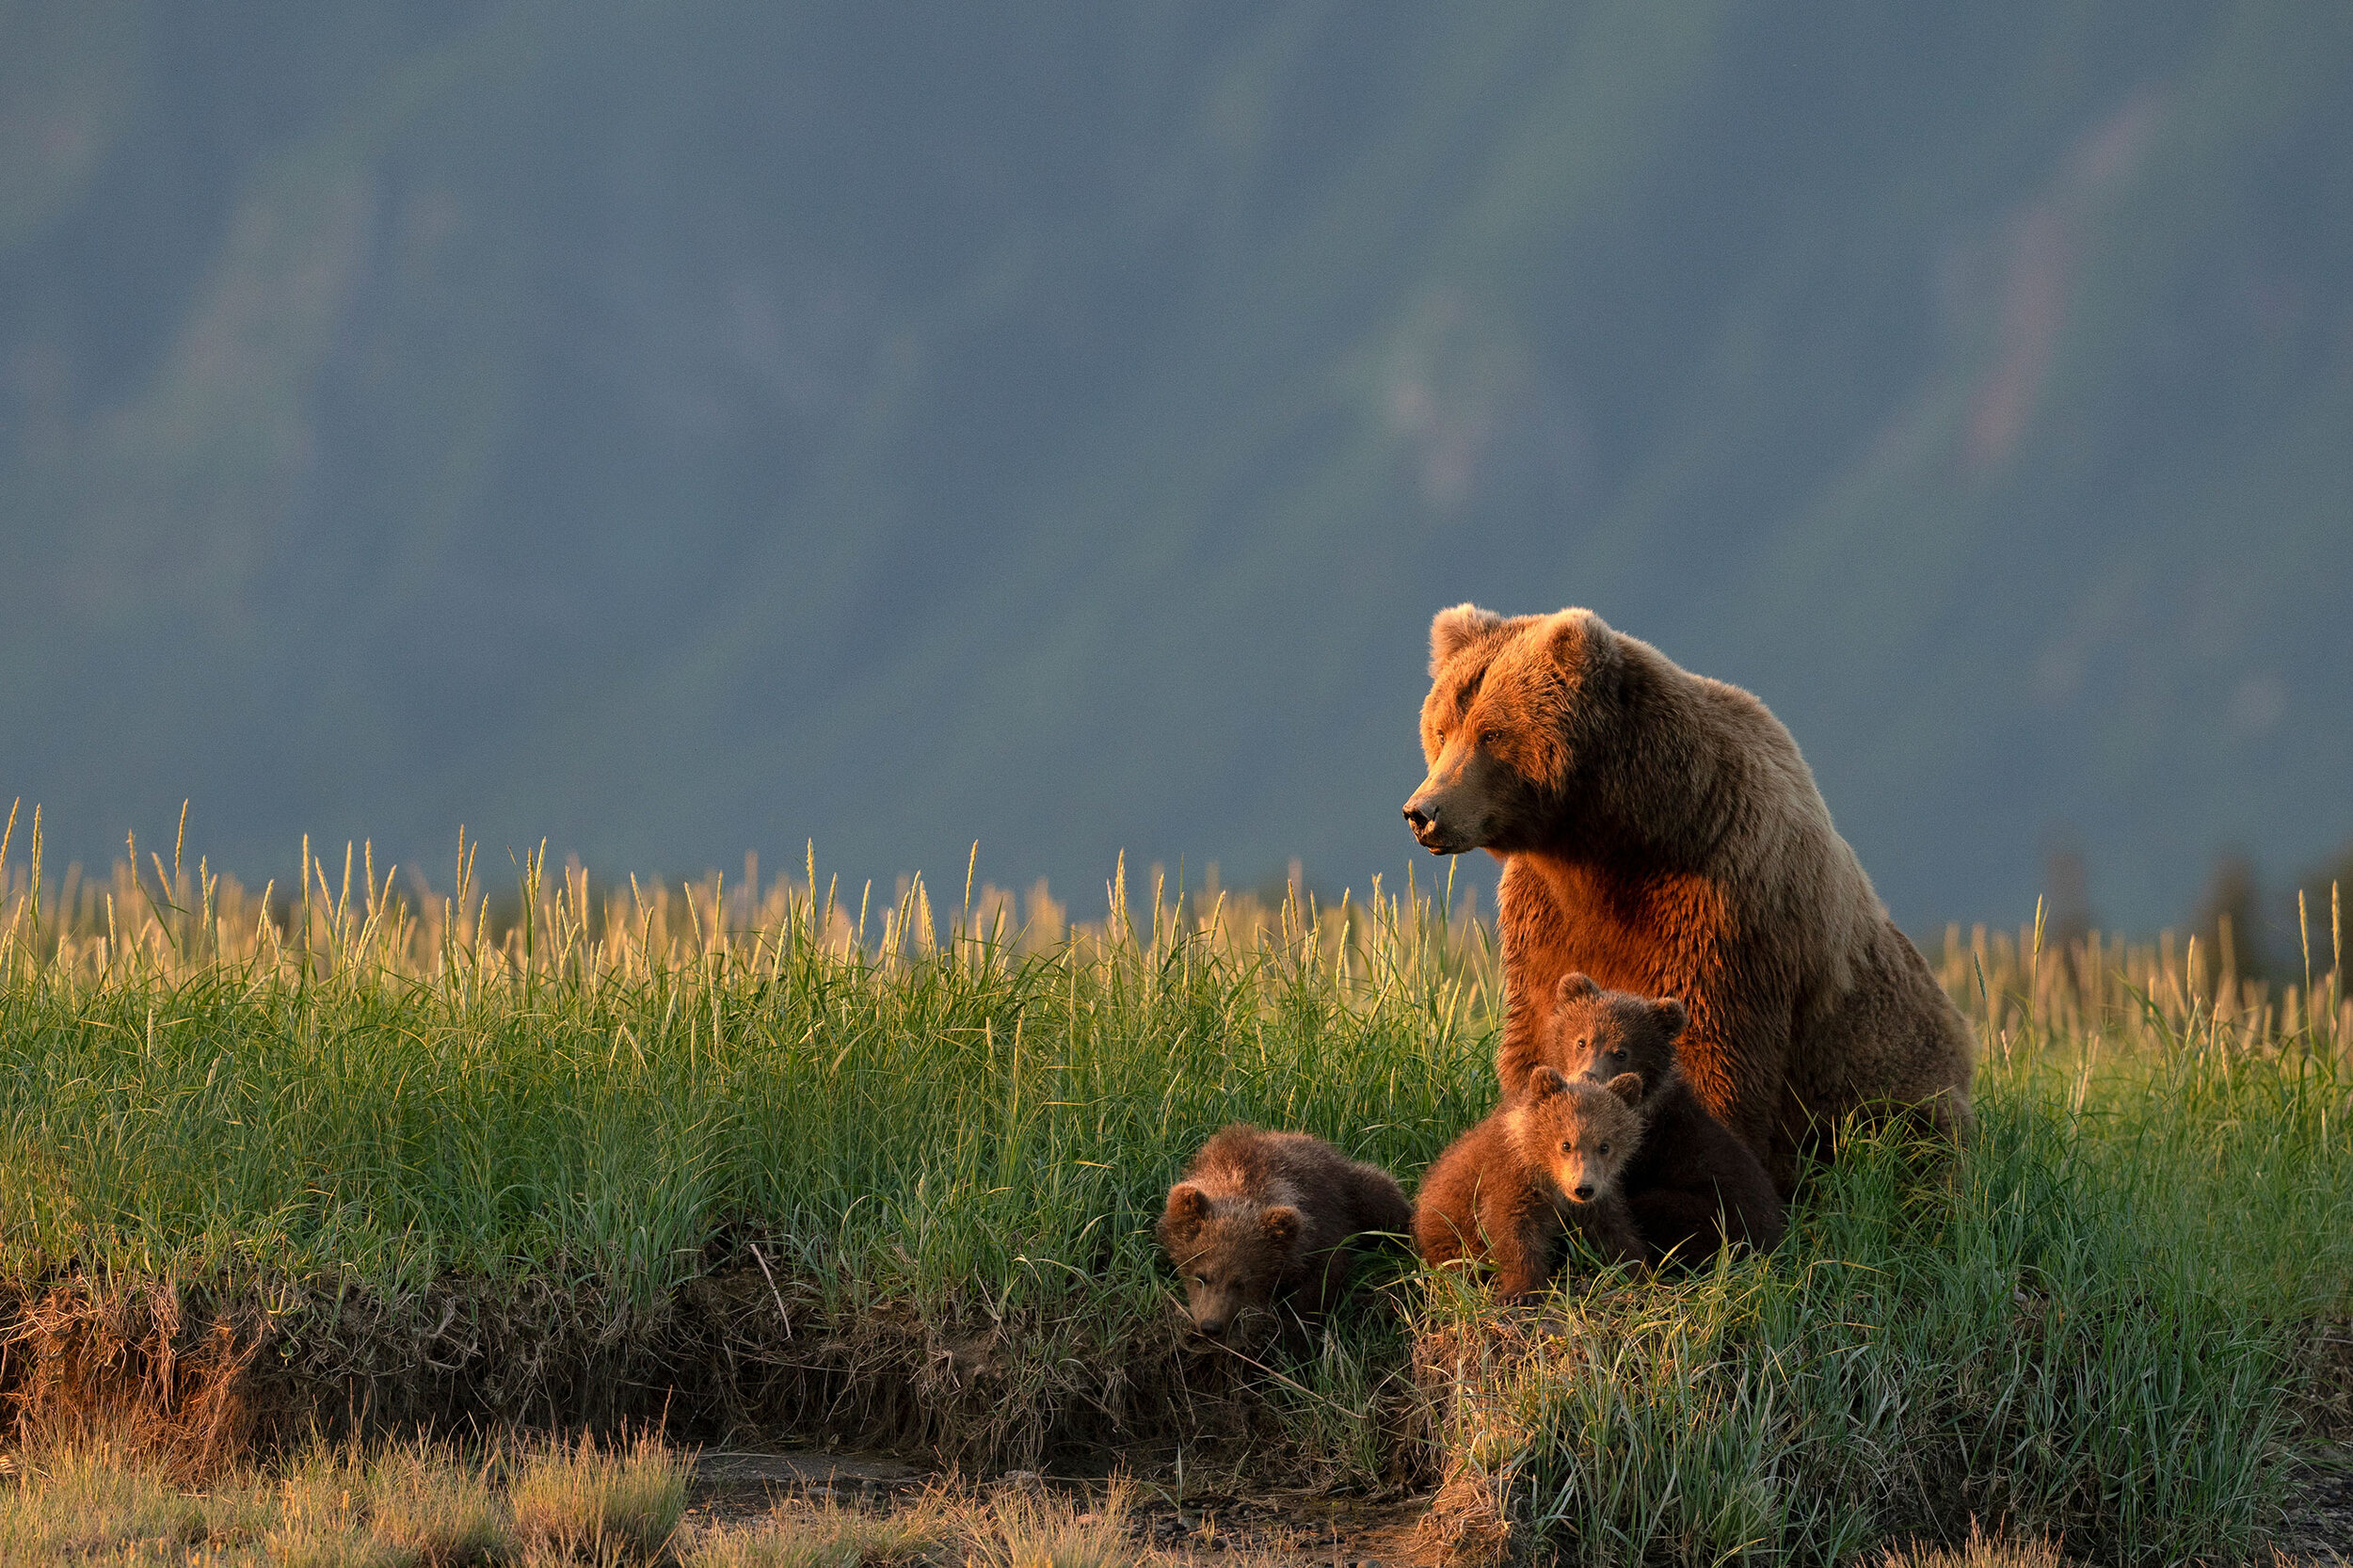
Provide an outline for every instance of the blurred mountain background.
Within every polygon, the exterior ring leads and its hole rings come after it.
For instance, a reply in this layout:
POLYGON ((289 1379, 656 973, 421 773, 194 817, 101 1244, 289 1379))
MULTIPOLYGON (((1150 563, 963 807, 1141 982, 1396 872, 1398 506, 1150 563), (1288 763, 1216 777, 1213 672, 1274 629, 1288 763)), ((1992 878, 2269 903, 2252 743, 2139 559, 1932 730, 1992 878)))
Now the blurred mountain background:
POLYGON ((361 838, 443 883, 461 821, 501 853, 544 837, 606 872, 781 864, 959 885, 975 838, 981 877, 1089 898, 1118 853, 1248 882, 1299 856, 1327 891, 1402 873, 1428 616, 1465 598, 1513 613, 1584 603, 1692 668, 1756 690, 1789 725, 1899 920, 2023 920, 2053 874, 2110 928, 2182 920, 2223 850, 2277 892, 2353 840, 2353 7, 2098 0, 1895 8, 1875 3, 872 5, 0 1, 0 794, 43 802, 53 864, 164 840, 190 796, 192 849, 252 879, 291 873, 299 840, 361 838))

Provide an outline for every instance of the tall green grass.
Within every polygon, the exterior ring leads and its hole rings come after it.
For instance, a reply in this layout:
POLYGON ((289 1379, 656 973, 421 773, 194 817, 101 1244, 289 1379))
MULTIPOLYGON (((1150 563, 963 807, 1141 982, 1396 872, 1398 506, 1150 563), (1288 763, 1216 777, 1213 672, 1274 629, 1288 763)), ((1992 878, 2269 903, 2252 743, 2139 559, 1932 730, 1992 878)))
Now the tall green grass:
MULTIPOLYGON (((1178 1353, 1149 1231, 1166 1184, 1211 1129, 1236 1117, 1316 1131, 1411 1178, 1493 1099, 1494 951, 1476 925, 1416 888, 1321 907, 1143 890, 1138 919, 1074 929, 1048 900, 964 888, 943 920, 919 882, 881 905, 803 875, 768 886, 602 889, 530 856, 502 915, 463 859, 447 893, 305 857, 298 894, 250 895, 175 858, 73 888, 0 867, 0 1282, 19 1298, 155 1281, 273 1301, 272 1333, 293 1347, 345 1297, 594 1296, 613 1336, 641 1332, 721 1272, 740 1286, 711 1354, 731 1357, 772 1306, 805 1360, 865 1323, 899 1324, 912 1347, 897 1401, 1017 1405, 1012 1393, 969 1394, 968 1370, 1099 1400, 1133 1362, 1178 1353)), ((1782 1251, 1675 1279, 1580 1284, 1533 1320, 1379 1272, 1326 1334, 1238 1369, 1275 1421, 1248 1434, 1360 1483, 1446 1466, 1494 1484, 1522 1540, 1584 1561, 1834 1560, 1884 1537, 1965 1540, 1973 1523, 2046 1533, 2123 1561, 2242 1550, 2266 1528, 2315 1323, 2345 1313, 2353 1263, 2353 1037, 2331 942, 2310 983, 2276 994, 2205 971, 2196 953, 1952 936, 1942 969, 1986 1033, 1976 1138, 1956 1162, 1865 1136, 1807 1189, 1782 1251)), ((1200 1415, 1170 1407, 1163 1426, 1121 1416, 1138 1441, 1187 1440, 1200 1415)))
POLYGON ((1025 947, 1017 931, 957 920, 948 940, 905 936, 925 897, 918 884, 862 946, 839 903, 780 888, 738 924, 718 888, 661 893, 589 937, 562 892, 543 902, 538 934, 401 933, 383 898, 345 900, 305 953, 280 934, 208 960, 63 936, 40 956, 0 955, 0 1266, 24 1275, 61 1260, 142 1274, 332 1270, 409 1286, 447 1273, 582 1268, 645 1300, 690 1276, 717 1224, 756 1221, 799 1274, 926 1302, 980 1291, 999 1308, 1079 1293, 1153 1297, 1144 1235, 1178 1167, 1211 1129, 1241 1115, 1316 1131, 1388 1164, 1418 1166, 1478 1109, 1486 1060, 1480 979, 1417 906, 1388 901, 1320 917, 1291 906, 1237 936, 1219 912, 1183 922, 1166 899, 1147 931, 1094 933, 1025 947))

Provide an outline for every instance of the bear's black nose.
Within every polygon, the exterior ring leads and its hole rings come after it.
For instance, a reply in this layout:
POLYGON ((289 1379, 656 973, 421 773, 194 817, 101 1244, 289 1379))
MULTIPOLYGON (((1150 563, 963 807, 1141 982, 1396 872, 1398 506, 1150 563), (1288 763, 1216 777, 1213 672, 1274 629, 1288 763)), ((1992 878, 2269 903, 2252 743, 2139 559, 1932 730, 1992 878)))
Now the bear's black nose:
POLYGON ((1589 1184, 1582 1184, 1574 1189, 1574 1195, 1579 1202, 1590 1201, 1594 1194, 1594 1188, 1589 1184))
POLYGON ((1417 832, 1429 826, 1435 819, 1434 810, 1427 810, 1410 801, 1403 808, 1403 814, 1412 828, 1417 832))

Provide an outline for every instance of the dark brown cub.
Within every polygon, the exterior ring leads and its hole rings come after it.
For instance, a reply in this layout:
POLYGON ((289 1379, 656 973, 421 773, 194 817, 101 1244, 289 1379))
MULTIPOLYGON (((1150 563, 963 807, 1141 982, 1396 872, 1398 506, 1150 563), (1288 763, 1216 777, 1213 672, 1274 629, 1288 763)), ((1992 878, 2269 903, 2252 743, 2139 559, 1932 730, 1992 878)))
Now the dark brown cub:
POLYGON ((1318 1316, 1337 1300, 1351 1273, 1350 1240, 1363 1232, 1408 1232, 1413 1211, 1394 1177, 1375 1166, 1353 1160, 1317 1137, 1234 1124, 1215 1133, 1170 1191, 1157 1238, 1184 1282, 1192 1321, 1212 1338, 1272 1325, 1274 1304, 1285 1300, 1307 1317, 1318 1316))
POLYGON ((1688 1264, 1712 1257, 1726 1241, 1769 1251, 1786 1230, 1783 1205, 1759 1160, 1701 1104, 1680 1073, 1676 1042, 1687 1022, 1686 1009, 1675 998, 1649 999, 1602 988, 1581 972, 1563 977, 1547 1028, 1537 1039, 1541 1063, 1564 1074, 1606 1081, 1631 1070, 1648 1086, 1642 1101, 1648 1131, 1620 1178, 1636 1226, 1655 1261, 1673 1254, 1688 1264))

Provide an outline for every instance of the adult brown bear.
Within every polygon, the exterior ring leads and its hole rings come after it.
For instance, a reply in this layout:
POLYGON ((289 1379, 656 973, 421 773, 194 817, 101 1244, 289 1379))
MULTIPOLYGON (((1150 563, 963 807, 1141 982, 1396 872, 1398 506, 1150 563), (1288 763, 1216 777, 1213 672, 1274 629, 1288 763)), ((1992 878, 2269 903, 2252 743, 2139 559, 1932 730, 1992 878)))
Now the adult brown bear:
POLYGON ((1507 1004, 1499 1064, 1507 1095, 1519 1093, 1565 974, 1580 969, 1609 989, 1682 998, 1690 1015, 1680 1047, 1684 1073, 1705 1108, 1754 1150, 1785 1197, 1792 1190, 1801 1154, 1851 1113, 1911 1108, 1948 1133, 1966 1128, 1974 1052, 1970 1032, 1917 951, 1892 921, 1849 846, 1839 836, 1795 740, 1749 692, 1690 673, 1583 609, 1508 619, 1465 603, 1440 613, 1432 623, 1432 682, 1420 721, 1430 774, 1403 808, 1418 841, 1439 855, 1485 848, 1503 862, 1498 910, 1507 1004))

